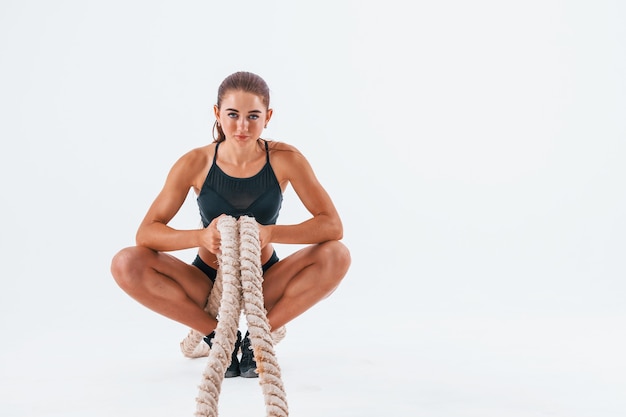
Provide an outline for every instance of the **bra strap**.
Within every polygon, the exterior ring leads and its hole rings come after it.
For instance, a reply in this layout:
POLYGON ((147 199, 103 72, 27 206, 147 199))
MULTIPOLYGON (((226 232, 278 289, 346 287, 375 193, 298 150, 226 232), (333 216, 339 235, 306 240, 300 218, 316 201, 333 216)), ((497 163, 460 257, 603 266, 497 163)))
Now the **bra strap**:
POLYGON ((218 148, 220 144, 220 142, 217 142, 216 145, 214 154, 213 163, 215 165, 217 157, 218 148))

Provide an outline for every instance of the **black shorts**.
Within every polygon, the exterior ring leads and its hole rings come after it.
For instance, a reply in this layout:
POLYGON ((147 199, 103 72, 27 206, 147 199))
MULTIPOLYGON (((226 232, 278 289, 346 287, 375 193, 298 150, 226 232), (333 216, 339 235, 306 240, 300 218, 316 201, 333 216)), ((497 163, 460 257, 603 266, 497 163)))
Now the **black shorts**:
MULTIPOLYGON (((217 274, 217 270, 213 268, 208 265, 197 255, 192 264, 198 268, 207 275, 207 276, 214 284, 217 274)), ((264 274, 271 266, 272 266, 279 261, 276 251, 274 251, 269 259, 266 263, 262 265, 262 270, 264 274)))

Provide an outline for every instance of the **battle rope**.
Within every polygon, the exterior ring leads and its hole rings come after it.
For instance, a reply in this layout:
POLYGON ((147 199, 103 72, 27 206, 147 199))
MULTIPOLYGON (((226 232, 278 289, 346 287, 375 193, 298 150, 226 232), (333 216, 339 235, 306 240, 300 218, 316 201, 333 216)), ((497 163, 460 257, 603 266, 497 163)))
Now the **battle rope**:
POLYGON ((261 387, 264 395, 267 417, 288 417, 288 408, 279 365, 275 357, 273 345, 284 338, 285 328, 280 328, 276 333, 271 334, 264 305, 262 289, 263 276, 260 255, 260 245, 256 221, 252 218, 244 216, 237 220, 229 216, 224 216, 219 219, 217 227, 221 235, 221 251, 216 282, 207 301, 205 311, 219 319, 211 349, 204 348, 201 334, 192 330, 181 344, 181 349, 186 356, 191 357, 205 356, 208 350, 208 359, 200 386, 195 416, 202 417, 218 417, 218 401, 225 372, 231 360, 231 354, 237 335, 242 308, 246 317, 261 387))
MULTIPOLYGON (((194 329, 190 329, 188 335, 180 343, 181 350, 184 356, 190 358, 197 358, 209 356, 209 346, 203 341, 204 335, 194 329)), ((218 268, 215 282, 204 307, 204 311, 212 317, 217 317, 223 292, 223 277, 222 268, 218 268)), ((283 340, 286 335, 286 328, 283 326, 272 331, 271 335, 273 340, 274 345, 283 340)))

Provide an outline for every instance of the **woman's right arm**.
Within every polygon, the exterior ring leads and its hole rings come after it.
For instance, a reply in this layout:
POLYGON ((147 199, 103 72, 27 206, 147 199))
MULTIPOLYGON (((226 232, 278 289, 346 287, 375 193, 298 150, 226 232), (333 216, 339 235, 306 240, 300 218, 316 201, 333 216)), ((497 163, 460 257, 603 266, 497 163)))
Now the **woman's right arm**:
POLYGON ((168 174, 164 186, 148 210, 136 233, 136 244, 158 251, 172 251, 186 249, 201 246, 204 229, 190 230, 178 230, 168 226, 169 221, 173 218, 182 206, 193 184, 194 179, 205 166, 206 157, 198 150, 193 150, 180 158, 173 166, 168 174))

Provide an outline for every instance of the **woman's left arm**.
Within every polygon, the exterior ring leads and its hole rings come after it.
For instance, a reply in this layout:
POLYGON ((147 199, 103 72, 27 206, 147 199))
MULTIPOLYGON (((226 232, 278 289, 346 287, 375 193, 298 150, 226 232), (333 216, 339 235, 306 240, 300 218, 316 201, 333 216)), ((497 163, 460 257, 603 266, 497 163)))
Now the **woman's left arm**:
POLYGON ((339 215, 330 197, 317 178, 311 166, 304 156, 293 147, 288 146, 284 151, 280 150, 274 153, 274 160, 280 164, 275 171, 281 172, 280 176, 289 181, 294 190, 305 207, 311 214, 312 218, 295 225, 272 225, 262 226, 260 232, 261 242, 263 246, 269 243, 292 244, 314 244, 332 240, 340 240, 343 236, 343 226, 339 215))

